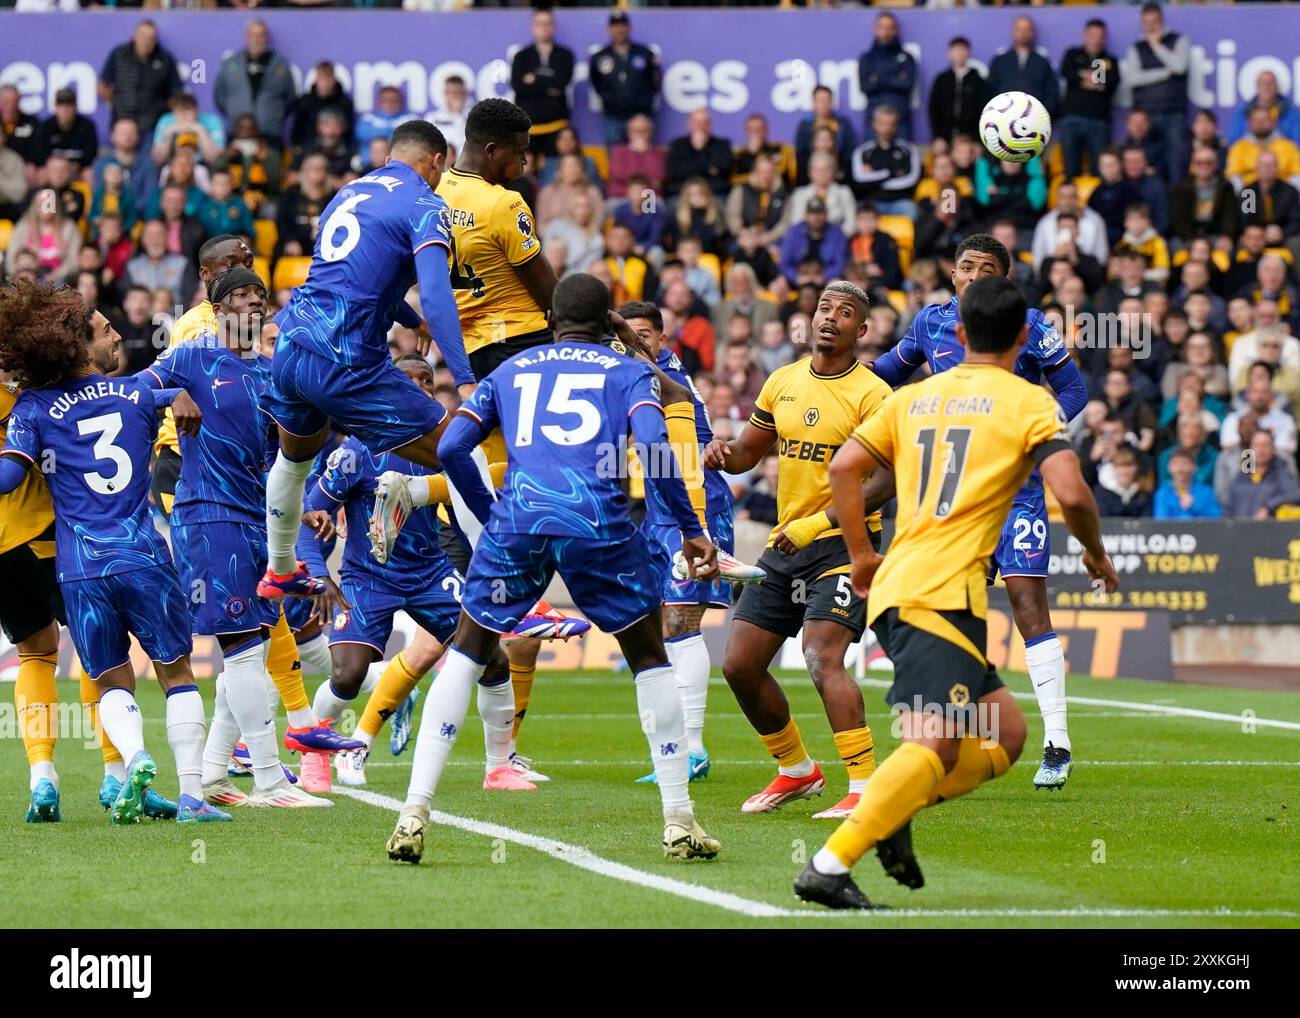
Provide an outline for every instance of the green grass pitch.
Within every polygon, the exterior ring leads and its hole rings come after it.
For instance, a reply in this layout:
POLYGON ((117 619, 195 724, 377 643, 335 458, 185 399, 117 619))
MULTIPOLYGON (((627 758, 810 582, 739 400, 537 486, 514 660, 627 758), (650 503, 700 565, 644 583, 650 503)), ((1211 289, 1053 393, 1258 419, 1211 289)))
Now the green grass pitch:
MULTIPOLYGON (((927 885, 912 893, 886 879, 871 855, 859 867, 857 876, 868 896, 901 912, 833 916, 793 900, 791 880, 835 825, 810 816, 846 791, 817 695, 804 674, 782 676, 809 747, 828 774, 827 795, 765 816, 741 816, 739 804, 766 783, 773 768, 720 678, 713 679, 706 733, 714 773, 691 788, 703 826, 724 844, 715 862, 671 863, 661 858, 658 793, 632 780, 649 769, 628 675, 543 673, 538 678, 520 746, 552 780, 535 793, 483 793, 481 729, 471 715, 434 804, 461 826, 432 826, 420 867, 390 863, 383 848, 396 816, 386 802, 404 797, 412 749, 393 759, 384 736, 370 762, 369 802, 337 795, 332 810, 236 810, 234 824, 191 827, 149 821, 137 828, 113 829, 95 800, 102 768, 98 752, 69 741, 57 750, 65 818, 60 825, 26 826, 26 765, 19 739, 0 739, 4 780, 0 788, 0 886, 9 927, 316 927, 327 914, 355 927, 900 926, 1300 926, 1300 752, 1300 694, 1070 677, 1070 721, 1077 765, 1066 791, 1048 794, 1030 787, 1042 731, 1032 699, 1021 700, 1030 724, 1029 750, 1010 774, 962 799, 920 814, 913 828, 927 885), (1167 707, 1230 715, 1232 719, 1172 714, 1167 707)), ((153 682, 141 684, 148 744, 159 763, 160 791, 175 793, 159 691, 153 682)), ((863 687, 879 753, 894 746, 882 697, 886 676, 873 675, 863 687)), ((1026 677, 1010 673, 1012 688, 1028 693, 1026 677)), ((76 684, 61 683, 60 696, 75 699, 76 684)))

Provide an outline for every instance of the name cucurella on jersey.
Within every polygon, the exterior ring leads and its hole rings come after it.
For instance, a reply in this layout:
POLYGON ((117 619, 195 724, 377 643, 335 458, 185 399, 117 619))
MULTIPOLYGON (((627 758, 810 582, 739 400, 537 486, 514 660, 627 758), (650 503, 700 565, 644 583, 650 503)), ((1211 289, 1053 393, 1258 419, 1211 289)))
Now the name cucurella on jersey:
POLYGON ((530 351, 525 355, 514 359, 513 363, 516 367, 525 368, 549 361, 562 361, 586 363, 598 365, 607 369, 612 369, 626 363, 627 359, 616 355, 574 346, 561 345, 557 346, 543 346, 530 351))
POLYGON ((62 420, 76 403, 112 396, 121 398, 138 405, 140 398, 140 389, 134 386, 129 388, 120 382, 104 380, 96 383, 89 384, 81 389, 62 394, 55 399, 48 410, 49 416, 55 420, 62 420))

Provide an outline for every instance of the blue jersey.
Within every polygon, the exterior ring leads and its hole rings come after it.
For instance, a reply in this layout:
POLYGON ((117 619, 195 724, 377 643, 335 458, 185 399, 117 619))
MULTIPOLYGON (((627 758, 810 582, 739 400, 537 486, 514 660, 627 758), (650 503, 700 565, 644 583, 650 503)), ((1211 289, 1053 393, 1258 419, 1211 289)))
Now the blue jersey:
MULTIPOLYGON (((935 374, 963 362, 966 349, 957 336, 959 304, 957 296, 944 303, 923 307, 913 320, 902 340, 878 359, 872 368, 885 381, 895 387, 906 381, 924 361, 935 374)), ((1067 419, 1072 419, 1082 410, 1087 398, 1086 386, 1059 332, 1039 309, 1029 308, 1026 315, 1027 337, 1014 366, 1015 374, 1037 385, 1047 376, 1067 419)), ((1041 499, 1042 479, 1036 467, 1030 474, 1018 498, 1041 499)))
MULTIPOLYGON (((379 564, 372 556, 368 534, 369 519, 374 505, 374 491, 379 474, 391 470, 418 476, 434 473, 393 453, 373 454, 356 437, 348 437, 331 455, 315 487, 307 489, 306 509, 333 512, 344 505, 348 530, 341 571, 344 580, 369 588, 412 594, 431 588, 452 568, 439 544, 437 515, 433 507, 416 508, 402 528, 386 565, 379 564)), ((309 549, 309 538, 304 534, 298 547, 313 553, 307 566, 323 569, 324 548, 309 549)))
POLYGON ((484 380, 458 412, 476 420, 486 431, 501 427, 507 449, 509 463, 502 495, 492 506, 489 526, 494 532, 596 538, 622 538, 634 530, 621 480, 626 474, 629 420, 636 409, 647 404, 661 410, 657 382, 652 366, 595 343, 565 342, 535 347, 503 363, 484 380))
POLYGON ((248 523, 265 526, 265 474, 273 448, 273 422, 260 411, 260 402, 269 378, 270 359, 257 354, 249 359, 223 347, 215 335, 208 333, 166 350, 146 372, 162 387, 184 388, 202 411, 203 421, 198 435, 179 435, 182 464, 171 518, 179 526, 216 521, 248 523))
MULTIPOLYGON (((695 410, 696 432, 699 445, 703 449, 713 438, 710 418, 706 407, 692 380, 676 354, 666 348, 661 350, 657 358, 657 366, 667 377, 690 389, 695 410)), ((706 517, 713 517, 732 507, 732 495, 729 487, 719 471, 705 469, 706 517)), ((652 525, 668 524, 675 526, 675 521, 657 486, 648 484, 645 489, 646 519, 652 525)))
POLYGON ((10 416, 5 449, 38 466, 44 473, 53 501, 56 523, 56 565, 59 582, 102 577, 172 563, 168 547, 153 525, 148 500, 150 484, 149 463, 158 428, 156 395, 146 383, 134 377, 113 378, 91 375, 21 392, 10 416))
POLYGON ((409 165, 393 162, 345 185, 324 209, 307 281, 297 289, 276 320, 284 337, 321 357, 346 366, 370 366, 388 359, 387 333, 411 284, 416 280, 415 254, 434 243, 451 250, 451 217, 447 205, 409 165))
MULTIPOLYGON (((881 359, 897 358, 908 374, 925 362, 933 373, 945 370, 964 360, 965 348, 957 337, 958 299, 954 297, 946 303, 923 307, 913 320, 902 340, 881 359)), ((1016 361, 1015 374, 1037 385, 1047 372, 1069 360, 1069 354, 1059 332, 1038 309, 1030 308, 1026 316, 1027 340, 1016 361)), ((906 380, 906 376, 896 379, 888 376, 885 369, 876 372, 893 386, 906 380)))

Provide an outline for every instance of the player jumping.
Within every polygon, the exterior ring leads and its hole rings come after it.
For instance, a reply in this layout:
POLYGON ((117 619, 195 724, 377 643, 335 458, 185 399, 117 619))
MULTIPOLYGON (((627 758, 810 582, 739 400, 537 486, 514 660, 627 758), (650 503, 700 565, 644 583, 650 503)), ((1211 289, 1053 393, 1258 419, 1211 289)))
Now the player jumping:
MULTIPOLYGON (((621 485, 628 427, 654 464, 662 460, 667 437, 653 368, 601 344, 611 324, 608 289, 597 278, 581 273, 563 279, 555 290, 551 316, 557 343, 517 353, 484 380, 453 420, 440 446, 450 476, 478 519, 487 521, 472 559, 456 638, 436 682, 426 695, 410 789, 388 849, 393 859, 419 861, 433 793, 466 715, 470 689, 479 680, 500 636, 511 631, 558 571, 579 607, 602 629, 616 636, 635 679, 638 706, 658 778, 664 813, 664 854, 677 858, 714 857, 721 847, 697 824, 688 792, 689 769, 683 711, 663 642, 660 603, 661 582, 630 519, 621 485), (471 457, 472 450, 497 427, 503 432, 509 458, 504 493, 495 503, 471 457)), ((685 555, 704 577, 716 572, 715 549, 705 536, 679 477, 647 469, 647 483, 656 483, 682 531, 685 555)))
POLYGON ((858 596, 869 595, 867 618, 895 666, 895 679, 887 698, 898 712, 903 742, 876 770, 857 806, 795 880, 797 896, 835 908, 871 908, 849 871, 874 845, 886 873, 909 888, 920 888, 924 880, 912 850, 910 819, 923 807, 960 796, 1007 771, 1020 754, 1026 734, 1024 717, 985 656, 987 639, 985 572, 1008 508, 1035 467, 1060 501, 1069 529, 1084 545, 1083 565, 1112 592, 1118 586, 1114 569, 1102 547, 1096 506, 1066 435, 1066 420, 1058 403, 1041 388, 1015 373, 1027 339, 1026 304, 1016 285, 999 275, 964 286, 956 339, 966 350, 964 362, 893 395, 873 418, 857 429, 830 465, 834 502, 852 558, 851 584, 858 596), (877 467, 893 470, 899 497, 896 534, 883 560, 867 542, 862 481, 877 467))
MULTIPOLYGON (((144 743, 143 718, 134 696, 135 674, 129 659, 129 636, 134 635, 149 656, 166 697, 167 736, 175 759, 180 788, 177 819, 181 823, 228 821, 230 816, 203 801, 200 783, 205 711, 189 663, 191 647, 187 606, 166 543, 153 526, 148 501, 150 453, 158 427, 158 408, 166 404, 140 379, 105 377, 118 368, 120 337, 102 314, 86 308, 77 292, 22 281, 0 293, 0 365, 25 388, 11 415, 0 467, 0 495, 14 492, 35 465, 45 474, 55 508, 58 577, 75 649, 99 690, 99 713, 106 735, 127 759, 126 776, 110 811, 113 824, 138 823, 157 768, 144 743)), ((197 425, 197 408, 186 395, 175 395, 181 429, 197 425)))
MULTIPOLYGON (((848 586, 849 556, 839 529, 829 517, 830 495, 826 464, 851 431, 877 411, 889 388, 856 359, 855 348, 868 329, 868 295, 851 283, 836 280, 822 290, 812 322, 812 355, 773 372, 762 388, 749 421, 739 437, 728 442, 714 439, 704 451, 703 466, 736 474, 753 469, 776 443, 779 460, 778 522, 758 563, 768 574, 765 581, 742 591, 727 643, 722 670, 744 713, 779 766, 777 778, 741 806, 743 813, 767 812, 795 800, 822 794, 824 774, 808 754, 785 695, 769 668, 785 641, 802 633, 804 658, 824 705, 849 780, 848 795, 816 817, 847 817, 874 768, 874 747, 859 688, 843 666, 847 649, 862 635, 864 603, 848 586)), ((880 518, 876 513, 868 521, 873 541, 879 542, 880 518)))
MULTIPOLYGON (((1071 748, 1066 719, 1064 650, 1053 629, 1047 595, 1046 579, 1050 550, 1047 514, 1041 476, 1034 470, 1015 499, 990 565, 989 583, 1001 572, 1016 624, 1026 648, 1026 663, 1044 723, 1043 761, 1033 780, 1038 788, 1063 788, 1071 771, 1071 748)), ((948 303, 922 308, 899 343, 875 361, 874 371, 893 387, 903 384, 923 362, 932 373, 946 370, 963 360, 965 349, 957 338, 958 304, 967 286, 978 279, 1009 274, 1011 258, 1005 246, 988 234, 975 234, 964 239, 957 247, 955 267, 951 277, 956 295, 948 303)), ((1082 411, 1087 400, 1087 388, 1059 333, 1038 309, 1027 310, 1028 339, 1015 364, 1015 373, 1035 384, 1045 379, 1053 390, 1068 421, 1082 411)), ((877 508, 893 497, 890 472, 882 470, 867 487, 867 508, 877 508)))
POLYGON ((392 322, 415 327, 419 320, 403 298, 415 278, 419 279, 421 309, 446 361, 458 378, 469 370, 460 353, 460 325, 450 287, 451 216, 445 202, 433 192, 442 174, 447 144, 436 126, 417 119, 398 126, 391 136, 391 162, 346 185, 324 209, 308 278, 276 319, 280 329, 264 408, 279 426, 279 453, 268 475, 266 499, 268 570, 257 591, 266 598, 319 595, 323 587, 296 558, 305 482, 334 422, 377 454, 394 452, 425 467, 437 467, 437 444, 446 415, 439 404, 430 400, 389 360, 386 336, 392 322))

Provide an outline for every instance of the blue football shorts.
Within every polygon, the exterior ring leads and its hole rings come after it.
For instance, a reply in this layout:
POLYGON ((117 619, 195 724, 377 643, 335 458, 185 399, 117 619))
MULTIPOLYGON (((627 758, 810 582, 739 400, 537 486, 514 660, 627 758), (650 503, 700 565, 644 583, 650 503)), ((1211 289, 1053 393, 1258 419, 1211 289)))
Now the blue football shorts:
POLYGON ((476 545, 467 578, 463 609, 480 625, 501 634, 510 632, 540 599, 557 571, 581 613, 604 632, 617 634, 653 611, 661 602, 662 577, 651 563, 644 536, 635 529, 621 539, 496 533, 488 525, 476 545))
POLYGON ((435 429, 446 415, 444 408, 429 397, 387 358, 370 366, 351 367, 330 361, 282 337, 277 344, 271 370, 271 380, 261 406, 285 431, 298 436, 316 435, 330 420, 341 430, 357 437, 375 454, 393 451, 435 429))
POLYGON ((186 594, 193 634, 224 635, 258 631, 263 627, 273 627, 278 622, 279 612, 275 602, 256 596, 256 589, 267 568, 267 539, 264 525, 226 521, 212 521, 171 527, 181 587, 186 594))
POLYGON ((160 564, 103 577, 64 581, 60 585, 67 613, 68 627, 83 668, 95 679, 112 669, 128 662, 130 654, 130 636, 134 635, 151 660, 166 664, 190 654, 192 647, 188 606, 175 570, 170 564, 160 564))

